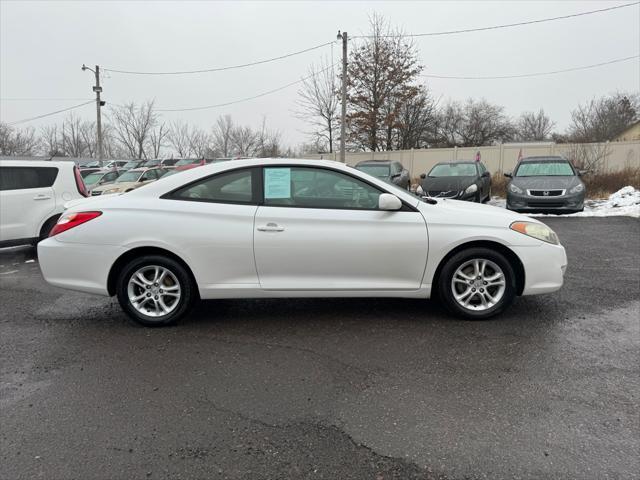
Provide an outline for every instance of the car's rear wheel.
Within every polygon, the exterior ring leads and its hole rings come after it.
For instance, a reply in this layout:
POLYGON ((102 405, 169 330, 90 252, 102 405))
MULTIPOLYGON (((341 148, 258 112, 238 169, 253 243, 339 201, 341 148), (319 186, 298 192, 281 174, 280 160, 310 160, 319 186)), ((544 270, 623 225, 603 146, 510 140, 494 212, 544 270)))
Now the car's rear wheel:
POLYGON ((175 323, 188 312, 196 296, 194 283, 185 268, 178 262, 171 258, 159 255, 148 255, 131 261, 121 270, 116 286, 118 300, 124 311, 135 321, 145 326, 153 327, 170 325, 175 323))
POLYGON ((514 270, 506 257, 497 251, 485 248, 472 248, 461 251, 450 258, 442 268, 437 287, 440 297, 448 310, 454 314, 470 319, 484 319, 489 318, 501 312, 512 303, 516 293, 516 280, 514 270))

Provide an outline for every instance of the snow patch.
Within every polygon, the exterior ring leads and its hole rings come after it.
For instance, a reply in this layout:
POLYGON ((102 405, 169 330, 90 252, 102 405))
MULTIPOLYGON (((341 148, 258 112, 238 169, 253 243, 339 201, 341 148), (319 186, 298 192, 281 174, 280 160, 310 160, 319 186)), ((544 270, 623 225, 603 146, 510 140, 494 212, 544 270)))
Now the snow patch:
MULTIPOLYGON (((627 186, 610 195, 608 199, 602 200, 585 200, 584 205, 584 211, 572 214, 564 214, 560 215, 550 214, 528 214, 534 217, 554 216, 569 217, 597 217, 626 216, 640 218, 640 191, 631 186, 627 186)), ((506 200, 499 197, 493 197, 488 204, 502 208, 506 208, 506 200)))

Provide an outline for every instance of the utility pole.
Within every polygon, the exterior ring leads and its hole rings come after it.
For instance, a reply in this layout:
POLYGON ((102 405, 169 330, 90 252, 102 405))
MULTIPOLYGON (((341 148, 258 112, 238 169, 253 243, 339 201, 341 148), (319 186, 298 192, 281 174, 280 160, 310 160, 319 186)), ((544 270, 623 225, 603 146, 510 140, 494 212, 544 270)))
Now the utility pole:
POLYGON ((101 121, 101 108, 106 103, 102 101, 100 95, 102 91, 102 87, 100 85, 100 69, 99 65, 95 65, 95 71, 83 64, 82 69, 83 71, 88 70, 92 71, 95 75, 96 84, 93 86, 93 90, 96 94, 96 111, 97 115, 96 119, 97 141, 97 156, 101 166, 104 167, 103 156, 103 143, 101 121))
POLYGON ((346 112, 347 80, 347 43, 348 37, 346 31, 341 33, 339 31, 337 38, 342 40, 342 65, 343 69, 342 76, 341 101, 341 128, 340 151, 340 161, 346 164, 345 151, 346 123, 346 112))

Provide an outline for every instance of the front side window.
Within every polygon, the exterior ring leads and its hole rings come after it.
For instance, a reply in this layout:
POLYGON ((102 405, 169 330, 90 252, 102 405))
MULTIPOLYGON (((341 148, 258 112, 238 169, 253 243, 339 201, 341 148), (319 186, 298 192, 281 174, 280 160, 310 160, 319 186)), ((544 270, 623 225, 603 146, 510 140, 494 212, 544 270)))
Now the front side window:
POLYGON ((263 176, 264 186, 264 204, 270 206, 284 206, 331 209, 359 209, 372 210, 378 208, 378 198, 382 192, 376 188, 348 175, 332 170, 308 167, 265 167, 263 176))
POLYGON ((516 177, 547 176, 573 176, 574 172, 572 166, 567 162, 524 162, 526 163, 521 163, 516 172, 516 177))
POLYGON ((55 181, 58 173, 58 169, 54 167, 0 167, 0 190, 13 190, 30 189, 51 187, 55 181))
POLYGON ((218 174, 193 183, 174 192, 170 197, 175 199, 186 200, 207 201, 221 203, 237 203, 248 204, 253 203, 253 174, 252 169, 243 169, 218 174))

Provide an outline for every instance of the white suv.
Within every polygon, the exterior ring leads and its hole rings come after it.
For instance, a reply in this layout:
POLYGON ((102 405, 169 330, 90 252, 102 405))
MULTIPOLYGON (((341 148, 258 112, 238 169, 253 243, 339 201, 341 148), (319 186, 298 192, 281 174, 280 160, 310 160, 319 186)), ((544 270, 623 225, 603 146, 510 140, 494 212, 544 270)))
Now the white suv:
POLYGON ((28 244, 35 244, 40 240, 48 236, 49 232, 64 209, 64 204, 68 201, 89 196, 79 171, 72 161, 0 160, 0 247, 28 244))

